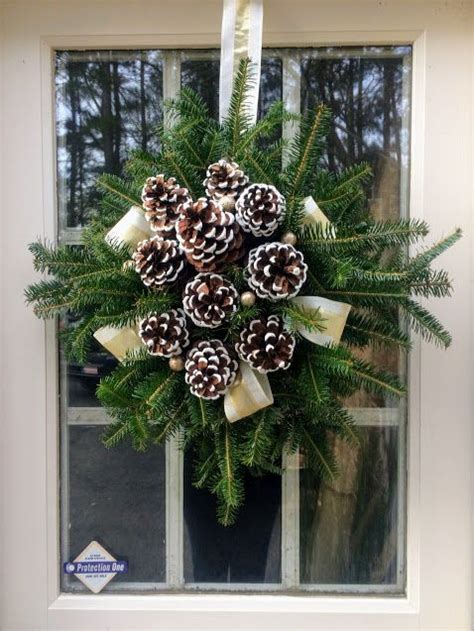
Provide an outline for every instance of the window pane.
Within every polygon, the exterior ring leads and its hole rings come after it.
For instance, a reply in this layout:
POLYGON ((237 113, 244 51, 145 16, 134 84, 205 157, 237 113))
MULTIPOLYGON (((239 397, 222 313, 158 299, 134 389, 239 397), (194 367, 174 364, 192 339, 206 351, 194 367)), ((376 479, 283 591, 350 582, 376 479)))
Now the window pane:
MULTIPOLYGON (((306 471, 301 471, 300 578, 302 583, 325 585, 366 584, 375 586, 392 585, 392 591, 403 590, 404 558, 404 506, 405 471, 403 466, 405 450, 405 409, 390 397, 359 392, 345 401, 358 421, 364 425, 360 447, 349 446, 338 440, 334 441, 334 453, 341 467, 341 475, 332 483, 318 481, 306 471)), ((325 154, 326 166, 334 171, 364 160, 371 165, 375 177, 367 189, 372 216, 382 219, 394 219, 406 215, 408 193, 409 136, 411 49, 407 47, 331 48, 303 52, 301 64, 301 107, 303 111, 322 101, 331 107, 333 116, 325 154)), ((406 357, 395 349, 366 349, 361 356, 396 374, 404 381, 406 357)))
POLYGON ((88 354, 88 358, 86 363, 82 363, 74 361, 65 362, 66 377, 67 383, 67 398, 69 407, 73 408, 96 407, 100 405, 95 393, 101 378, 110 373, 116 367, 117 362, 113 356, 108 353, 94 340, 91 351, 88 354))
MULTIPOLYGON (((235 525, 229 528, 222 527, 216 521, 216 501, 208 492, 195 489, 192 484, 191 457, 186 458, 184 484, 184 579, 186 583, 219 584, 246 583, 279 583, 281 578, 281 480, 276 476, 266 476, 262 478, 249 478, 246 483, 246 502, 235 525)), ((219 56, 209 50, 193 54, 200 57, 181 61, 181 85, 190 86, 202 96, 214 117, 218 117, 219 56)), ((262 60, 261 84, 259 114, 264 114, 275 100, 282 99, 282 64, 280 58, 271 56, 262 60)))
POLYGON ((184 574, 185 582, 211 583, 280 583, 281 549, 281 481, 279 476, 271 475, 260 477, 249 477, 246 481, 246 500, 235 525, 228 527, 219 526, 216 519, 216 500, 208 492, 196 489, 192 485, 192 458, 188 457, 185 464, 184 503, 185 534, 184 539, 184 574))
POLYGON ((181 85, 192 89, 197 92, 208 106, 210 115, 217 120, 219 113, 219 93, 218 89, 219 81, 219 57, 214 53, 209 51, 207 53, 208 59, 184 59, 181 64, 181 85))
POLYGON ((303 469, 301 473, 301 583, 342 584, 393 584, 397 583, 398 487, 398 446, 399 440, 397 427, 365 427, 361 433, 361 443, 358 448, 339 439, 334 440, 334 452, 341 466, 340 475, 333 481, 327 483, 317 479, 310 471, 303 469))
MULTIPOLYGON (((181 85, 192 88, 201 96, 207 105, 212 116, 217 119, 219 115, 219 53, 215 51, 202 51, 196 54, 196 58, 181 60, 181 85)), ((282 98, 282 62, 280 57, 266 56, 262 59, 258 117, 264 115, 272 103, 282 98)))
MULTIPOLYGON (((129 568, 127 574, 118 574, 110 584, 109 589, 114 589, 114 585, 121 582, 165 582, 165 461, 163 448, 154 448, 144 453, 137 453, 125 444, 109 450, 102 445, 100 438, 103 428, 85 425, 65 427, 68 453, 68 462, 63 471, 64 480, 68 480, 66 504, 63 508, 63 562, 74 558, 93 540, 97 540, 115 557, 128 560, 129 568)), ((64 590, 86 590, 76 578, 64 576, 64 590)))
POLYGON ((120 174, 129 151, 133 148, 157 149, 157 138, 153 131, 161 116, 162 94, 162 63, 159 51, 105 51, 71 52, 57 53, 56 82, 56 100, 58 189, 60 213, 64 227, 84 226, 96 206, 99 195, 93 182, 101 172, 120 174))

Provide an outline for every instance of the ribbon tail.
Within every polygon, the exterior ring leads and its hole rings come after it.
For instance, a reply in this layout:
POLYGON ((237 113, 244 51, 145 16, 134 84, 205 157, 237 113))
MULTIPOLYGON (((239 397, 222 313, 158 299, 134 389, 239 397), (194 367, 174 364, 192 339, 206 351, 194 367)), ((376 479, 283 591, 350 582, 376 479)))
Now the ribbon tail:
POLYGON ((117 328, 109 326, 106 326, 99 329, 94 333, 93 337, 108 351, 121 362, 130 354, 144 347, 143 343, 139 336, 136 328, 130 327, 117 328))
POLYGON ((138 243, 151 237, 153 233, 142 209, 137 206, 132 206, 129 210, 105 236, 105 240, 111 245, 120 245, 127 244, 133 251, 138 243))
POLYGON ((298 331, 303 337, 316 344, 323 346, 327 346, 339 343, 344 329, 351 305, 342 302, 330 300, 326 298, 314 296, 298 296, 290 300, 295 304, 302 309, 309 311, 318 312, 318 317, 320 317, 323 330, 319 331, 310 330, 302 324, 296 325, 298 331))
POLYGON ((246 362, 240 361, 240 374, 241 378, 239 383, 231 388, 225 395, 224 400, 224 411, 229 422, 234 422, 251 415, 263 408, 272 405, 274 400, 269 381, 267 375, 256 372, 246 362))
POLYGON ((329 220, 321 210, 318 205, 315 201, 312 196, 308 196, 303 200, 304 217, 301 224, 305 225, 318 223, 325 227, 330 224, 329 220))
POLYGON ((247 113, 254 124, 257 118, 261 69, 262 32, 263 24, 263 0, 224 0, 223 5, 221 36, 221 52, 219 98, 220 123, 224 120, 228 113, 232 92, 233 82, 241 59, 250 58, 254 71, 254 80, 251 85, 246 104, 247 113))

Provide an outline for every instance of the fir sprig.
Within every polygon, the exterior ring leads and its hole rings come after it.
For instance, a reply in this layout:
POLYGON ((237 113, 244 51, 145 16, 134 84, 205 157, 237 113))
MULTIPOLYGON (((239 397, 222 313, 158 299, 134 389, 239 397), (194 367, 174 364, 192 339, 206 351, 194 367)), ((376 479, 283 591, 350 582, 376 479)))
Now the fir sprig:
MULTIPOLYGON (((221 124, 211 118, 202 97, 186 88, 166 106, 165 122, 158 130, 161 148, 155 155, 139 150, 131 153, 124 178, 105 174, 96 182, 103 195, 97 212, 84 231, 82 247, 53 246, 40 240, 30 246, 35 270, 44 276, 26 289, 25 296, 39 318, 63 317, 62 338, 67 355, 85 362, 96 330, 104 326, 135 326, 143 317, 182 306, 183 281, 165 291, 149 291, 129 264, 129 247, 104 242, 105 235, 132 205, 140 206, 144 179, 158 173, 174 177, 196 197, 204 195, 202 183, 209 164, 223 158, 237 161, 251 180, 275 185, 286 199, 286 215, 280 231, 269 238, 277 241, 285 230, 293 230, 309 271, 301 295, 314 295, 351 304, 351 309, 340 345, 318 346, 299 336, 290 369, 269 374, 275 404, 231 425, 226 419, 222 400, 208 401, 192 396, 182 374, 170 371, 167 360, 142 352, 130 354, 112 373, 102 379, 97 394, 111 420, 102 438, 108 448, 128 439, 138 451, 178 435, 182 447, 194 455, 194 484, 216 495, 219 521, 226 525, 232 524, 244 499, 246 474, 280 473, 284 454, 301 450, 305 466, 330 481, 337 477, 338 467, 332 446, 335 435, 356 444, 360 438, 355 423, 343 405, 343 398, 361 389, 388 401, 405 395, 405 384, 367 359, 366 349, 384 347, 403 352, 411 349, 410 329, 445 348, 452 342, 448 331, 419 299, 446 297, 453 291, 448 273, 432 267, 435 260, 461 237, 460 229, 410 257, 407 249, 421 246, 429 230, 425 222, 414 219, 375 221, 369 214, 366 194, 372 171, 366 163, 335 172, 327 171, 322 162, 331 112, 322 104, 304 117, 289 116, 281 103, 274 104, 254 126, 248 112, 248 96, 254 77, 252 65, 245 59, 239 67, 227 116, 221 124), (310 194, 330 221, 330 225, 303 225, 304 199, 310 194), (298 124, 298 132, 291 143, 275 139, 283 125, 290 120, 298 124)), ((292 331, 324 331, 326 319, 321 311, 306 309, 290 301, 270 302, 259 300, 251 308, 240 305, 224 325, 214 329, 191 328, 191 340, 216 337, 233 347, 243 327, 263 314, 278 313, 292 331)), ((239 293, 249 290, 241 260, 224 271, 239 293)))

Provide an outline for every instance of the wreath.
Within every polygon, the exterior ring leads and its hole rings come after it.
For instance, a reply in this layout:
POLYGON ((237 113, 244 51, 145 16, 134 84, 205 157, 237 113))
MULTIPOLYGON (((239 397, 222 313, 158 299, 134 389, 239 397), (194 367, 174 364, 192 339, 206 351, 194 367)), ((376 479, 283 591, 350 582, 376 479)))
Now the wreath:
POLYGON ((156 156, 138 150, 131 154, 124 179, 104 174, 97 182, 103 193, 100 208, 84 230, 81 247, 52 246, 40 240, 30 245, 35 269, 51 276, 27 287, 26 298, 41 319, 73 314, 74 326, 64 326, 60 334, 68 357, 84 362, 94 337, 120 360, 118 367, 101 381, 96 394, 112 419, 102 439, 108 448, 127 438, 138 451, 179 434, 182 448, 193 452, 195 485, 216 494, 218 519, 224 525, 232 524, 244 499, 245 473, 281 472, 283 454, 301 450, 305 466, 324 477, 336 475, 337 465, 331 453, 331 434, 356 442, 359 434, 342 400, 360 389, 392 398, 405 395, 404 383, 363 358, 364 348, 378 346, 410 350, 409 328, 445 348, 451 343, 450 334, 418 299, 450 296, 451 284, 446 272, 430 268, 434 259, 458 240, 460 230, 409 257, 408 248, 428 235, 427 223, 413 218, 379 222, 370 216, 366 200, 371 171, 366 163, 333 172, 324 167, 325 140, 331 112, 322 104, 302 118, 287 114, 281 102, 274 103, 263 118, 253 124, 246 105, 253 74, 248 60, 243 60, 236 75, 229 110, 221 125, 209 116, 204 100, 188 88, 167 104, 169 124, 159 130, 161 147, 156 156), (282 126, 290 122, 300 129, 290 144, 278 139, 282 126))

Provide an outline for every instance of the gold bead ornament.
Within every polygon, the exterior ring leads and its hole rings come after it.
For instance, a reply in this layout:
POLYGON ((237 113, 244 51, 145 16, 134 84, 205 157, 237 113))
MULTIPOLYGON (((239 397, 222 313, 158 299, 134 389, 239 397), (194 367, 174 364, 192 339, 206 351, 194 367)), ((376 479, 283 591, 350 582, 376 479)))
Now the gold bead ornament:
POLYGON ((184 361, 182 357, 180 356, 174 356, 169 359, 169 365, 170 369, 176 372, 181 372, 184 368, 184 361))
POLYGON ((233 211, 235 207, 235 200, 232 196, 228 196, 226 195, 220 199, 220 204, 223 210, 226 211, 233 211))
POLYGON ((297 237, 294 232, 288 231, 283 235, 281 239, 282 243, 294 246, 297 242, 297 237))
POLYGON ((243 306, 247 307, 251 307, 255 304, 256 300, 256 296, 254 292, 250 291, 246 291, 241 294, 240 299, 243 306))

